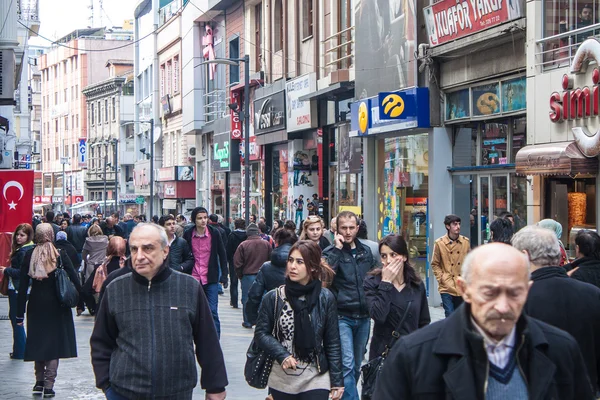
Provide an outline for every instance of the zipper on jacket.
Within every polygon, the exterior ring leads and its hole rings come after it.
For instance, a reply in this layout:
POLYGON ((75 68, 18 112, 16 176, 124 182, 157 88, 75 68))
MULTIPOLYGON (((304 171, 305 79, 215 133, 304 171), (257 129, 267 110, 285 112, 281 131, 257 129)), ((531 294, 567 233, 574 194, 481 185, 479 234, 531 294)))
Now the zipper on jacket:
POLYGON ((151 340, 151 346, 150 353, 152 358, 151 367, 152 368, 151 375, 151 388, 152 398, 155 398, 155 392, 154 388, 155 384, 156 359, 156 348, 155 337, 153 305, 153 300, 151 292, 150 294, 151 284, 150 280, 148 286, 148 291, 150 307, 150 311, 151 333, 152 331, 151 340))
POLYGON ((151 286, 151 279, 148 283, 148 292, 150 292, 151 286))

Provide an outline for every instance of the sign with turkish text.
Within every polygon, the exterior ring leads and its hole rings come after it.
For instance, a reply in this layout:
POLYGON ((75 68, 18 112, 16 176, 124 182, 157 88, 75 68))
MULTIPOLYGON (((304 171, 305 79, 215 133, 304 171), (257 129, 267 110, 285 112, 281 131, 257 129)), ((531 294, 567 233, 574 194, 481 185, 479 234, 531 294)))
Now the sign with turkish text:
POLYGON ((237 150, 239 145, 239 140, 230 140, 230 132, 225 133, 217 134, 213 135, 213 145, 212 160, 213 170, 216 172, 240 171, 240 156, 237 150))
POLYGON ((31 218, 33 207, 33 201, 34 173, 30 170, 0 170, 0 188, 2 188, 0 202, 0 232, 13 232, 20 223, 31 223, 31 218))
POLYGON ((156 180, 159 181, 175 181, 176 179, 176 172, 175 167, 165 167, 163 168, 159 168, 157 172, 157 176, 156 180))
POLYGON ((78 153, 78 165, 81 169, 81 167, 86 167, 87 165, 87 139, 85 138, 79 138, 78 153))
POLYGON ((424 14, 430 46, 435 46, 449 42, 487 29, 518 18, 523 17, 521 0, 443 0, 424 8, 424 14))
POLYGON ((239 91, 233 91, 233 89, 230 93, 230 104, 234 104, 237 105, 237 112, 230 108, 231 126, 231 139, 238 140, 242 138, 242 124, 240 119, 239 114, 242 108, 242 102, 241 97, 243 92, 239 91))
POLYGON ((316 118, 311 118, 313 115, 316 117, 316 102, 298 100, 300 97, 316 91, 316 73, 310 73, 286 82, 286 89, 287 123, 287 131, 290 132, 308 129, 316 127, 316 118))
POLYGON ((268 96, 258 99, 254 101, 254 129, 255 135, 265 134, 266 133, 286 129, 285 102, 284 90, 268 96))

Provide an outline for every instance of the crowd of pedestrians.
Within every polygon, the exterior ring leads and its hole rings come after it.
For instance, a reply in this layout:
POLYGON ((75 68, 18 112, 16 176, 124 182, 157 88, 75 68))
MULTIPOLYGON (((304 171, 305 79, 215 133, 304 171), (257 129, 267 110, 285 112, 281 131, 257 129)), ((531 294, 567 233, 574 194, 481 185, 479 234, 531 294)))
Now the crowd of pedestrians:
MULTIPOLYGON (((0 271, 8 281, 9 312, 13 330, 13 358, 34 362, 34 393, 53 398, 59 360, 78 356, 72 310, 62 305, 57 295, 58 269, 63 270, 79 294, 76 316, 88 312, 96 318, 90 344, 96 383, 108 400, 143 398, 190 399, 198 380, 195 363, 201 366, 200 383, 209 400, 224 400, 228 379, 220 343, 219 294, 229 288, 231 307, 238 308, 241 296, 242 326, 255 332, 247 354, 262 355, 266 361, 260 368, 262 387, 269 387, 269 400, 304 399, 384 400, 399 399, 507 399, 520 398, 595 399, 600 390, 600 237, 595 231, 581 230, 575 238, 575 260, 570 264, 561 238, 562 226, 552 219, 516 231, 513 217, 506 212, 490 223, 490 243, 476 247, 461 232, 461 218, 452 214, 445 217, 446 234, 434 241, 431 262, 446 319, 431 325, 426 285, 412 265, 405 235, 391 234, 376 242, 368 239, 367 223, 348 210, 331 219, 328 230, 318 214, 300 222, 275 220, 271 229, 263 217, 252 216, 250 224, 236 218, 231 229, 222 217, 197 206, 188 222, 184 215, 155 217, 150 224, 129 215, 75 215, 46 213, 46 221, 19 225, 13 235, 9 264, 0 271), (368 377, 372 365, 384 365, 368 377)), ((246 369, 246 380, 255 386, 251 370, 246 369)))

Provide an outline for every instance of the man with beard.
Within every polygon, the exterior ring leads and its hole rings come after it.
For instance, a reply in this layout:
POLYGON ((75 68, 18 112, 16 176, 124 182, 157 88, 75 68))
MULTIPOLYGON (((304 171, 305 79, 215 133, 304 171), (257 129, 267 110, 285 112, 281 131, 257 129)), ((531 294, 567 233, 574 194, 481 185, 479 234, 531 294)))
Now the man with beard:
POLYGON ((458 282, 465 303, 447 318, 401 338, 392 348, 379 377, 373 398, 380 400, 427 398, 438 399, 558 399, 565 400, 594 399, 584 362, 577 343, 568 333, 521 313, 531 287, 528 257, 507 244, 493 243, 476 248, 465 258, 458 282))

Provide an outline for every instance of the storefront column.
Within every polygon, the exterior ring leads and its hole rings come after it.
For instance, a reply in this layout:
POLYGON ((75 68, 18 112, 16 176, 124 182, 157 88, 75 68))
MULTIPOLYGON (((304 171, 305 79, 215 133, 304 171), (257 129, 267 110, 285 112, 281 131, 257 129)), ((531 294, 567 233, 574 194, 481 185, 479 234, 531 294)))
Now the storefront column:
MULTIPOLYGON (((363 138, 363 181, 372 183, 364 186, 363 216, 367 224, 369 237, 370 240, 378 241, 377 235, 379 204, 378 200, 377 187, 378 187, 376 166, 377 164, 376 156, 377 152, 377 141, 375 137, 367 136, 363 138)), ((339 197, 339 193, 335 195, 339 197)))
MULTIPOLYGON (((429 139, 429 202, 428 206, 429 214, 429 231, 428 256, 430 261, 433 253, 433 247, 436 239, 447 233, 443 222, 446 215, 453 213, 453 208, 452 195, 453 191, 452 184, 452 178, 446 167, 452 164, 452 128, 439 128, 433 128, 433 132, 428 135, 429 139)), ((428 276, 429 282, 429 301, 430 305, 437 306, 441 304, 441 298, 438 291, 437 281, 431 271, 428 276)), ((469 225, 469 221, 463 221, 463 229, 467 229, 469 225)))
POLYGON ((543 191, 542 184, 542 176, 528 176, 527 183, 527 224, 530 225, 540 221, 542 218, 542 195, 543 191))

